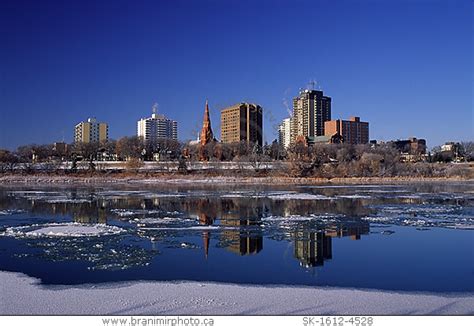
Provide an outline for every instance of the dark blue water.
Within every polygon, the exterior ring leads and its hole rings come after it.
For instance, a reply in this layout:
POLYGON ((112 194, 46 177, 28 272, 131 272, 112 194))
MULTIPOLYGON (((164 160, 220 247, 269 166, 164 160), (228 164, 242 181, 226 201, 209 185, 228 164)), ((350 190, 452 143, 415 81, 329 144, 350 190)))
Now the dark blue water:
POLYGON ((104 189, 99 188, 59 189, 1 189, 0 195, 0 270, 21 272, 40 279, 45 284, 77 284, 132 280, 189 280, 255 284, 277 284, 330 286, 412 291, 453 292, 474 292, 474 196, 472 184, 440 185, 389 186, 248 187, 244 188, 226 187, 199 189, 194 188, 104 189), (93 229, 94 235, 82 234, 93 229), (49 234, 42 233, 46 227, 49 234))

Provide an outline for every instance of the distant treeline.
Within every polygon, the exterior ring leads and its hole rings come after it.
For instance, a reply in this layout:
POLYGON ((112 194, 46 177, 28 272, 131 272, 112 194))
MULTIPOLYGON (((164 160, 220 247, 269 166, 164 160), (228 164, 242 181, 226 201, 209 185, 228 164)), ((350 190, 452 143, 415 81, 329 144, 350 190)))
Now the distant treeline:
MULTIPOLYGON (((219 174, 248 174, 252 173, 296 176, 301 177, 384 177, 407 176, 440 177, 471 177, 472 171, 468 164, 443 164, 458 158, 441 151, 426 154, 420 153, 402 153, 390 144, 364 145, 338 144, 317 144, 309 146, 303 143, 295 144, 286 149, 276 141, 263 147, 245 142, 227 144, 218 142, 212 142, 204 146, 194 143, 184 143, 173 140, 163 140, 149 145, 138 137, 124 137, 116 141, 112 140, 102 143, 79 143, 71 144, 57 143, 49 145, 34 145, 19 146, 16 151, 0 150, 0 173, 35 173, 39 172, 58 173, 105 172, 97 167, 100 161, 123 161, 123 170, 130 172, 147 171, 143 168, 146 161, 175 162, 176 169, 169 170, 185 173, 193 173, 189 166, 197 166, 192 164, 201 161, 213 162, 213 167, 219 166, 218 162, 234 162, 235 164, 223 164, 219 174)), ((463 142, 462 147, 462 161, 468 162, 474 160, 474 142, 463 142)))

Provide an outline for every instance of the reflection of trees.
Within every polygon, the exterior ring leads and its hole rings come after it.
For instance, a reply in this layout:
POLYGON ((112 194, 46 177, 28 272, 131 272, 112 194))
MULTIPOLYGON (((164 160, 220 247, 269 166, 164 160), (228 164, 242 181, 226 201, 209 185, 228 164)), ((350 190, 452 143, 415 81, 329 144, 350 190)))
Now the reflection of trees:
POLYGON ((40 215, 53 216, 57 215, 62 216, 71 216, 75 222, 84 223, 107 223, 106 201, 102 200, 95 200, 91 202, 62 202, 60 201, 52 203, 45 200, 41 200, 22 198, 20 198, 15 201, 14 207, 17 209, 22 209, 28 211, 34 215, 40 215))

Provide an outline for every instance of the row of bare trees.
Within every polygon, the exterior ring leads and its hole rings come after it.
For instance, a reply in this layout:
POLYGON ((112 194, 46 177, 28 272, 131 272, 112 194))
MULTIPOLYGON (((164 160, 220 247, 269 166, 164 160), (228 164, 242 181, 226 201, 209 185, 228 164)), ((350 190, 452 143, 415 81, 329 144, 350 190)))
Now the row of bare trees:
POLYGON ((367 145, 333 144, 321 144, 307 147, 303 144, 300 143, 290 146, 287 152, 287 160, 289 163, 289 175, 304 177, 310 176, 327 178, 340 177, 385 177, 402 176, 411 177, 415 176, 428 177, 448 177, 452 176, 473 177, 473 169, 465 165, 441 164, 430 162, 402 162, 400 153, 393 147, 389 144, 385 144, 374 147, 367 145))
MULTIPOLYGON (((399 152, 389 144, 385 144, 374 147, 367 145, 333 144, 317 144, 309 147, 303 143, 296 143, 285 149, 276 141, 262 147, 252 143, 242 142, 228 144, 217 142, 212 142, 202 147, 198 144, 183 143, 173 140, 163 140, 152 144, 143 142, 142 138, 134 137, 123 137, 116 141, 112 140, 102 143, 76 143, 68 146, 56 147, 52 145, 28 145, 18 147, 16 151, 0 150, 0 172, 12 172, 20 166, 23 171, 29 172, 34 164, 40 164, 43 171, 54 171, 63 162, 69 162, 69 169, 74 172, 78 163, 88 165, 88 170, 95 170, 98 160, 112 160, 127 161, 132 170, 138 170, 146 160, 177 161, 184 167, 186 162, 194 162, 203 160, 213 162, 234 162, 238 165, 250 165, 255 172, 264 168, 266 163, 271 162, 281 161, 280 168, 276 173, 305 177, 309 176, 326 177, 375 176, 417 175, 432 176, 446 174, 455 174, 455 168, 449 167, 450 171, 443 170, 443 168, 429 163, 402 163, 399 152)), ((474 158, 474 147, 472 142, 463 143, 464 152, 474 158)))

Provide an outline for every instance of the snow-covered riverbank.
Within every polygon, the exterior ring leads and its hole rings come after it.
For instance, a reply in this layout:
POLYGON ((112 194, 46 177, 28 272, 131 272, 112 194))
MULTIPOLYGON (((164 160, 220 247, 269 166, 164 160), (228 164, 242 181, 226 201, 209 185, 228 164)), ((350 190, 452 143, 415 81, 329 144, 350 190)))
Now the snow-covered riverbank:
POLYGON ((89 315, 178 315, 188 314, 195 315, 265 315, 269 314, 286 315, 370 314, 442 315, 474 314, 474 294, 460 294, 398 293, 394 292, 350 289, 277 286, 250 286, 196 282, 135 282, 74 286, 42 286, 37 279, 18 273, 0 272, 0 315, 29 314, 66 315, 70 314, 89 315))

